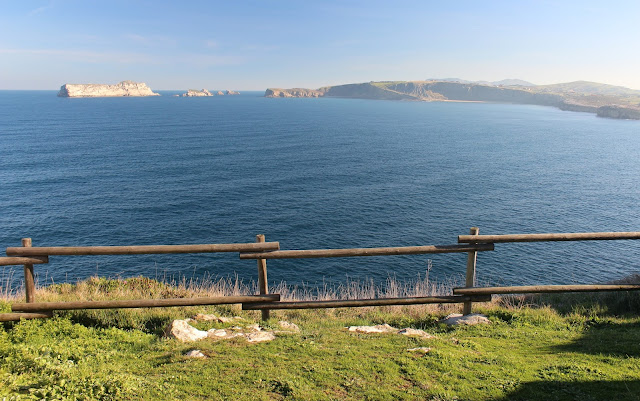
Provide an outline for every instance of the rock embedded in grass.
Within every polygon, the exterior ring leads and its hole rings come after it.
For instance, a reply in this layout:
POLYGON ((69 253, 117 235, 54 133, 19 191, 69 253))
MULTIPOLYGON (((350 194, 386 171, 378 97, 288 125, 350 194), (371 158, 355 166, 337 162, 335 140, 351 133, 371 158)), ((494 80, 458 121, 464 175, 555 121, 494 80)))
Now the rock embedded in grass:
POLYGON ((381 324, 383 325, 369 326, 351 326, 347 329, 352 332, 363 333, 381 333, 398 332, 398 329, 391 326, 387 324, 381 324))
POLYGON ((285 321, 279 321, 278 324, 282 330, 278 332, 289 333, 298 333, 301 331, 299 327, 294 323, 292 323, 285 321))
POLYGON ((485 316, 480 314, 471 314, 467 315, 457 314, 451 314, 438 322, 450 325, 466 325, 487 324, 491 323, 489 319, 485 316))
POLYGON ((409 352, 413 352, 425 354, 429 353, 431 350, 431 348, 429 347, 419 347, 415 348, 411 348, 406 350, 409 352))
POLYGON ((406 336, 414 337, 418 337, 426 339, 430 338, 434 338, 434 336, 422 330, 410 328, 405 328, 400 330, 396 333, 406 336))
POLYGON ((208 357, 199 350, 191 350, 183 354, 187 357, 194 358, 206 358, 208 357))
POLYGON ((205 331, 199 330, 192 326, 185 320, 173 320, 168 326, 165 331, 165 336, 178 339, 179 341, 186 342, 197 341, 208 337, 208 333, 205 331))

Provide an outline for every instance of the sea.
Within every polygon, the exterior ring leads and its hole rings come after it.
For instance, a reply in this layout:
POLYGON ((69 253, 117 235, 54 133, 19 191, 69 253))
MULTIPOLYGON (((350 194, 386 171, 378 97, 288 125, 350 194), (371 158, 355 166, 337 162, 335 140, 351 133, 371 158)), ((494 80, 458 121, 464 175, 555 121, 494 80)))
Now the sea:
MULTIPOLYGON (((416 102, 331 98, 264 98, 262 92, 247 92, 240 95, 193 98, 174 97, 177 92, 160 92, 164 96, 140 98, 58 98, 55 91, 0 91, 0 254, 30 236, 34 246, 137 245, 255 242, 257 234, 264 234, 267 241, 279 241, 282 249, 312 249, 453 244, 474 225, 484 234, 614 231, 640 231, 640 121, 614 120, 542 106, 486 103, 416 102)), ((480 284, 587 284, 611 281, 640 271, 640 241, 609 241, 496 244, 495 251, 479 253, 477 271, 480 284)), ((74 282, 91 276, 173 278, 225 277, 251 281, 257 278, 256 262, 225 254, 101 256, 51 256, 50 263, 35 266, 38 284, 74 282)), ((384 283, 388 280, 409 281, 428 275, 432 281, 457 281, 464 276, 467 254, 428 255, 278 260, 268 260, 269 283, 316 286, 353 281, 384 283)), ((4 288, 21 284, 22 266, 0 268, 4 288)))

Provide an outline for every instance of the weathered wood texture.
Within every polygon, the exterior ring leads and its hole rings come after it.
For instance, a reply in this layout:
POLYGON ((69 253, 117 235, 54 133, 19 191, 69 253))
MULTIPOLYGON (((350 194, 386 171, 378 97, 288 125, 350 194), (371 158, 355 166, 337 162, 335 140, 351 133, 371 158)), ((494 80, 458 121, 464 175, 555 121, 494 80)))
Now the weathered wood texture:
MULTIPOLYGON (((475 286, 476 275, 477 251, 472 251, 468 253, 466 270, 465 285, 467 288, 475 286)), ((472 309, 472 302, 468 301, 463 304, 463 315, 467 315, 471 313, 472 309)), ((472 227, 470 230, 470 235, 477 236, 479 233, 479 227, 472 227)))
MULTIPOLYGON (((257 261, 259 290, 260 294, 268 294, 268 287, 267 268, 266 259, 258 259, 257 261)), ((269 319, 270 315, 270 311, 267 309, 262 309, 261 314, 262 320, 265 321, 269 319)), ((261 243, 265 243, 265 235, 260 234, 256 236, 256 242, 261 243)))
POLYGON ((35 256, 33 257, 0 257, 0 266, 20 265, 31 264, 31 265, 36 264, 43 264, 48 263, 48 256, 35 256))
POLYGON ((457 295, 475 295, 498 294, 513 294, 536 293, 548 293, 571 292, 590 292, 613 291, 617 291, 640 290, 640 284, 626 284, 624 285, 548 285, 526 286, 489 287, 463 288, 454 288, 453 293, 457 295))
MULTIPOLYGON (((35 286, 34 269, 33 264, 29 263, 24 263, 24 278, 25 298, 27 303, 34 302, 35 300, 35 286)), ((22 238, 22 246, 25 248, 17 248, 20 249, 29 249, 32 245, 32 238, 22 238)))
POLYGON ((52 256, 89 255, 120 255, 143 254, 167 254, 190 253, 240 252, 249 252, 270 251, 279 250, 279 242, 267 242, 263 243, 218 244, 175 245, 150 245, 128 246, 95 246, 63 247, 34 247, 30 248, 16 247, 7 247, 6 254, 10 256, 23 256, 46 255, 52 256))
POLYGON ((274 302, 243 304, 242 306, 243 310, 270 309, 309 309, 330 308, 353 307, 381 306, 400 305, 430 304, 439 303, 460 303, 468 301, 483 302, 491 301, 491 295, 487 296, 443 296, 421 297, 395 298, 364 299, 344 300, 308 301, 282 302, 274 302))
POLYGON ((472 243, 476 244, 487 243, 526 242, 562 241, 606 240, 640 239, 640 232, 594 232, 590 233, 555 233, 533 234, 514 234, 492 235, 462 235, 458 236, 458 243, 472 243))
POLYGON ((52 312, 43 312, 39 313, 0 313, 0 322, 17 321, 24 319, 48 318, 52 317, 52 312))
POLYGON ((367 248, 331 249, 299 250, 285 250, 269 252, 251 253, 240 253, 240 259, 283 259, 306 258, 344 257, 367 256, 406 255, 419 254, 458 253, 463 253, 473 251, 490 251, 494 249, 493 244, 463 245, 454 244, 456 245, 439 245, 419 246, 401 247, 367 248))
POLYGON ((45 302, 18 304, 12 304, 12 311, 21 311, 25 312, 36 311, 61 310, 90 309, 142 308, 151 307, 195 306, 198 305, 212 305, 279 301, 281 295, 277 294, 270 294, 268 295, 234 296, 206 297, 190 298, 160 299, 124 300, 92 301, 50 302, 45 302))

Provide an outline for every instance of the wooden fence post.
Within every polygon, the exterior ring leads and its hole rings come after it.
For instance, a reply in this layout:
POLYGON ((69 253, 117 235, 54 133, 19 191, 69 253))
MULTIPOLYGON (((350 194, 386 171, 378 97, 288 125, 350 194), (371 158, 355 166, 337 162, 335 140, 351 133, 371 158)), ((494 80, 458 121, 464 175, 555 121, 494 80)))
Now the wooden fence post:
MULTIPOLYGON (((35 302, 35 289, 34 272, 34 268, 33 264, 24 264, 24 282, 25 290, 26 302, 29 303, 35 302)), ((32 247, 32 238, 22 238, 22 247, 32 247)))
MULTIPOLYGON (((268 294, 268 289, 267 268, 266 259, 257 259, 258 275, 258 279, 259 291, 262 296, 268 294)), ((270 309, 264 309, 261 311, 262 315, 262 320, 265 321, 269 319, 270 315, 270 309)), ((262 234, 258 234, 256 237, 256 242, 261 243, 265 243, 265 236, 262 234)))
MULTIPOLYGON (((465 288, 469 288, 474 287, 476 279, 476 271, 477 251, 469 251, 468 254, 466 273, 465 288)), ((463 303, 463 315, 471 314, 472 308, 472 302, 468 301, 463 303)), ((472 227, 470 230, 470 235, 479 235, 479 227, 472 227)))

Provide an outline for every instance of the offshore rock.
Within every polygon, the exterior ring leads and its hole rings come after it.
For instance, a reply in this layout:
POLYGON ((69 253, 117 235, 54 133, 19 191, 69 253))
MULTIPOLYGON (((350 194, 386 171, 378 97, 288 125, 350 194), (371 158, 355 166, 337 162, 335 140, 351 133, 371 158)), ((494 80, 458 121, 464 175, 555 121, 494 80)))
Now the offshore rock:
POLYGON ((211 92, 206 89, 203 89, 199 91, 194 89, 188 89, 188 91, 180 96, 185 97, 205 97, 214 96, 211 92))
POLYGON ((226 93, 226 95, 240 95, 240 93, 236 91, 227 90, 226 93))
POLYGON ((222 91, 218 91, 216 94, 221 96, 226 94, 222 91))
POLYGON ((278 97, 288 97, 286 98, 295 97, 308 97, 306 98, 315 97, 321 97, 325 95, 325 93, 322 89, 318 90, 306 89, 299 88, 287 89, 270 88, 265 91, 265 97, 275 98, 278 97))
POLYGON ((130 81, 123 81, 115 85, 99 84, 64 84, 58 93, 58 97, 133 97, 156 96, 160 95, 152 91, 145 83, 141 83, 130 81))

